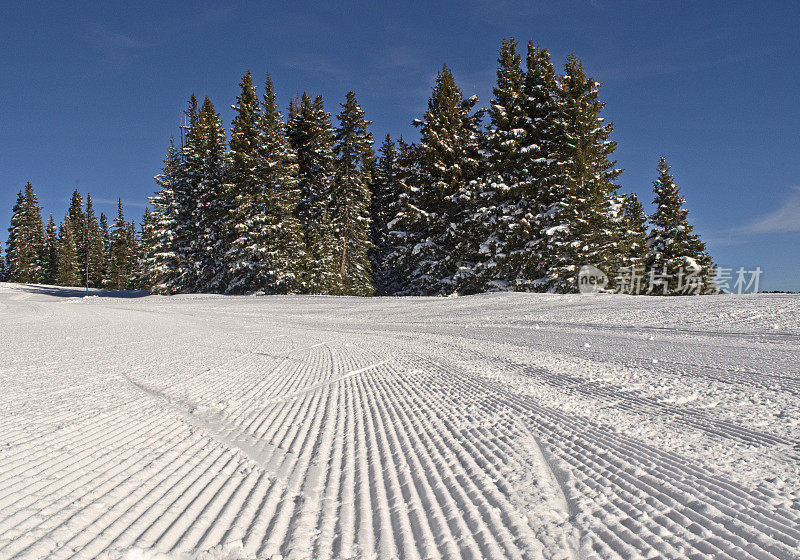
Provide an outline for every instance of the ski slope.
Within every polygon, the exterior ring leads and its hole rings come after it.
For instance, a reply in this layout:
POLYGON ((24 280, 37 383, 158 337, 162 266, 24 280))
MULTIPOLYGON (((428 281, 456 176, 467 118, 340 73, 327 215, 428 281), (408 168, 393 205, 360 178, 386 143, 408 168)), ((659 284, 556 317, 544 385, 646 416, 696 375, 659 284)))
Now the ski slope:
POLYGON ((721 296, 698 298, 497 294, 460 298, 390 298, 159 296, 103 292, 82 299, 78 290, 0 283, 0 559, 351 558, 612 558, 737 559, 800 558, 800 297, 788 295, 721 296))

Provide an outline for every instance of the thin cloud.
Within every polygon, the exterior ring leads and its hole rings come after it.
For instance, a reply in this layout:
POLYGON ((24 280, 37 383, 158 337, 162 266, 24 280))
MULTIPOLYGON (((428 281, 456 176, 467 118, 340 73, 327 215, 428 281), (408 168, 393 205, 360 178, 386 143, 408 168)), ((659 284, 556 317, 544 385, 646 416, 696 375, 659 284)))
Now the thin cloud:
POLYGON ((111 29, 107 25, 100 23, 96 23, 90 27, 90 37, 94 45, 103 49, 128 50, 137 49, 142 46, 140 41, 133 36, 111 29))
POLYGON ((800 186, 793 186, 790 190, 789 194, 783 201, 780 207, 754 220, 746 226, 745 231, 748 233, 787 233, 800 231, 800 186))

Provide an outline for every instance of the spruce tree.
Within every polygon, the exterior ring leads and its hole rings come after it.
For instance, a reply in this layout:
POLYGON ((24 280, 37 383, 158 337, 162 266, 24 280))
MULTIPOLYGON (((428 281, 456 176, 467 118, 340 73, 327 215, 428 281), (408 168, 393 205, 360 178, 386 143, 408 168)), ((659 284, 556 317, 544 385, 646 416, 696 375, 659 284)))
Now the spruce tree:
POLYGON ((46 234, 45 267, 45 272, 43 280, 46 284, 56 284, 58 280, 59 246, 59 238, 58 229, 51 213, 45 232, 46 234))
POLYGON ((355 95, 351 90, 347 95, 341 111, 337 116, 339 123, 335 136, 334 154, 336 158, 335 184, 331 199, 331 216, 338 254, 341 294, 367 296, 374 292, 371 275, 371 267, 368 256, 371 194, 369 188, 373 166, 374 155, 372 134, 367 130, 371 122, 366 120, 364 112, 357 102, 355 95))
POLYGON ((29 181, 23 190, 18 195, 17 200, 12 210, 12 215, 7 244, 7 274, 9 281, 22 283, 43 282, 46 274, 46 237, 42 220, 40 207, 32 185, 29 181))
POLYGON ((133 267, 133 256, 131 252, 132 249, 130 239, 130 226, 125 220, 122 202, 120 198, 118 201, 118 213, 117 217, 114 221, 114 228, 111 234, 111 256, 109 264, 109 271, 106 281, 105 286, 109 288, 119 290, 128 288, 131 281, 131 275, 133 267))
POLYGON ((227 188, 225 181, 226 145, 224 127, 211 101, 206 97, 197 118, 198 153, 192 154, 197 173, 192 184, 193 190, 194 202, 190 218, 196 228, 196 237, 189 239, 190 260, 195 272, 194 285, 190 287, 193 291, 218 292, 223 289, 225 280, 224 257, 227 247, 225 231, 225 219, 230 210, 229 204, 225 196, 227 188))
POLYGON ((77 286, 81 284, 81 268, 79 262, 79 257, 72 228, 72 217, 67 213, 59 229, 59 241, 58 239, 59 250, 57 274, 57 284, 64 286, 77 286))
POLYGON ((658 176, 653 185, 656 209, 650 220, 651 230, 647 237, 647 253, 646 262, 648 278, 648 292, 654 295, 693 295, 715 292, 713 262, 704 244, 688 222, 688 210, 684 208, 685 200, 675 182, 666 159, 661 157, 658 164, 658 176))
POLYGON ((262 186, 259 176, 260 167, 259 156, 261 110, 251 73, 248 69, 242 78, 236 104, 231 107, 235 112, 231 132, 228 173, 228 190, 229 204, 226 228, 230 243, 225 259, 228 272, 227 292, 241 293, 255 290, 261 266, 260 254, 265 240, 263 235, 265 220, 263 204, 259 204, 262 197, 262 186))
POLYGON ((153 285, 152 263, 151 259, 155 242, 155 216, 148 206, 146 207, 141 224, 139 243, 137 249, 137 265, 135 273, 135 289, 151 290, 153 285))
POLYGON ((299 199, 297 207, 297 216, 304 234, 305 245, 308 252, 309 262, 305 275, 310 293, 337 293, 341 291, 339 268, 339 254, 331 218, 332 194, 335 172, 335 157, 333 151, 333 139, 334 133, 329 114, 324 109, 322 98, 318 96, 313 100, 304 92, 299 103, 295 102, 290 107, 290 120, 287 133, 292 146, 297 154, 299 199))
POLYGON ((72 234, 74 239, 79 262, 84 263, 87 247, 87 225, 86 214, 83 208, 83 199, 76 188, 72 195, 69 207, 68 212, 72 234))
POLYGON ((3 254, 2 244, 0 241, 0 282, 7 282, 6 261, 3 254))
POLYGON ((388 133, 379 151, 380 154, 370 186, 371 194, 371 224, 370 235, 371 247, 369 252, 376 291, 379 295, 389 295, 397 289, 398 279, 390 264, 390 257, 397 249, 394 245, 395 240, 391 238, 391 232, 396 217, 401 210, 402 185, 398 159, 399 155, 396 145, 388 133))
POLYGON ((111 254, 111 234, 107 216, 101 211, 99 222, 100 233, 103 240, 104 253, 102 277, 101 287, 106 285, 106 279, 109 273, 111 254))
POLYGON ((623 198, 623 211, 625 235, 623 239, 622 254, 624 258, 623 269, 636 272, 643 273, 645 268, 647 251, 646 239, 647 233, 647 216, 635 193, 630 193, 623 198))
POLYGON ((148 286, 155 294, 170 294, 180 292, 182 288, 180 283, 181 274, 178 239, 180 225, 179 220, 180 216, 178 204, 176 200, 176 190, 180 188, 181 157, 174 145, 174 140, 170 139, 169 147, 163 165, 162 172, 154 178, 160 188, 150 199, 153 210, 151 215, 152 231, 150 243, 144 246, 144 264, 148 286))
POLYGON ((87 193, 86 200, 86 224, 88 251, 89 279, 89 286, 97 288, 102 287, 103 275, 106 266, 105 258, 106 252, 102 231, 97 217, 94 211, 90 194, 87 193))
POLYGON ((183 134, 180 157, 176 158, 175 178, 172 190, 175 209, 175 221, 173 245, 177 264, 176 277, 168 283, 170 293, 198 291, 198 259, 194 253, 195 243, 200 234, 198 201, 196 192, 201 176, 201 155, 203 151, 202 142, 203 135, 200 126, 197 99, 193 93, 184 114, 183 134))
POLYGON ((461 91, 456 85, 451 72, 445 65, 437 75, 436 82, 423 119, 414 122, 420 129, 420 143, 414 147, 415 165, 410 169, 407 181, 409 192, 407 223, 408 243, 407 254, 400 259, 405 262, 407 283, 403 291, 409 294, 447 294, 474 291, 472 274, 477 256, 477 245, 469 230, 474 201, 474 193, 481 190, 474 185, 479 173, 478 161, 481 137, 479 129, 480 113, 472 112, 477 98, 464 99, 461 91))
POLYGON ((290 144, 285 125, 277 103, 272 81, 268 74, 262 99, 262 114, 259 146, 258 150, 259 176, 262 185, 259 204, 263 206, 264 224, 262 241, 261 268, 256 286, 267 293, 299 293, 309 290, 305 273, 309 266, 309 259, 304 240, 303 231, 297 215, 298 204, 301 196, 299 187, 297 155, 290 144))
POLYGON ((604 270, 612 279, 622 265, 620 240, 623 235, 620 202, 615 181, 621 172, 610 158, 616 147, 616 142, 610 140, 613 124, 604 120, 601 114, 605 104, 599 100, 599 82, 587 77, 582 64, 574 55, 569 55, 561 83, 562 134, 555 144, 554 158, 561 171, 548 196, 548 208, 543 214, 545 242, 542 261, 542 275, 539 281, 544 290, 559 292, 577 292, 577 273, 583 265, 592 265, 604 270))

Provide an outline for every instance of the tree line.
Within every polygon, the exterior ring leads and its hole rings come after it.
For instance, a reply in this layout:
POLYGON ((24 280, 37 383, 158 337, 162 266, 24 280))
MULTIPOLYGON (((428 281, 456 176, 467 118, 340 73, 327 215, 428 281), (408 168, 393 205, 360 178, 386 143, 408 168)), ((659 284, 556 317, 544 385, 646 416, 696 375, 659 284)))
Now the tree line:
POLYGON ((118 214, 111 225, 103 212, 96 216, 91 197, 87 193, 85 204, 79 191, 74 191, 67 211, 57 227, 52 214, 45 226, 34 187, 28 182, 18 194, 13 210, 5 260, 0 257, 0 277, 13 282, 38 283, 66 286, 80 286, 86 283, 93 288, 130 289, 145 287, 140 283, 139 254, 140 248, 134 221, 127 222, 124 216, 122 202, 118 200, 118 214))
MULTIPOLYGON (((646 292, 686 294, 685 276, 692 277, 697 293, 715 292, 713 261, 688 221, 685 202, 663 157, 654 184, 656 211, 648 217, 635 194, 622 194, 614 155, 613 124, 602 118, 601 84, 589 76, 575 55, 568 56, 562 73, 556 72, 547 50, 528 42, 524 65, 515 40, 502 41, 493 95, 488 107, 479 109, 477 97, 465 98, 447 65, 438 72, 426 112, 414 122, 420 137, 414 144, 386 136, 376 155, 369 122, 353 91, 347 94, 334 120, 320 97, 304 93, 290 101, 287 120, 283 119, 269 75, 259 96, 249 70, 242 76, 229 138, 212 102, 206 97, 201 105, 193 94, 186 109, 179 147, 171 141, 138 238, 132 225, 115 225, 114 235, 128 239, 127 276, 112 276, 159 293, 304 293, 358 295, 442 295, 504 290, 570 293, 578 290, 578 270, 588 263, 608 273, 611 288, 619 288, 627 274, 643 278, 646 292)), ((19 247, 10 237, 7 261, 10 278, 19 278, 19 247)))

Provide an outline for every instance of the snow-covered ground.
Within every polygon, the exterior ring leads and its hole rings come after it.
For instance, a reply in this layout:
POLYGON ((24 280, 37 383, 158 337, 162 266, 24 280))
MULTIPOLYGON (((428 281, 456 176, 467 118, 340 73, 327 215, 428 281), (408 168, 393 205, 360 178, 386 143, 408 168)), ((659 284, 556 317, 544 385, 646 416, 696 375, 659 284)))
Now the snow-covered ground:
POLYGON ((769 295, 672 298, 498 294, 453 299, 193 296, 163 297, 104 293, 81 300, 80 291, 0 283, 0 558, 549 558, 800 558, 800 296, 769 295))

